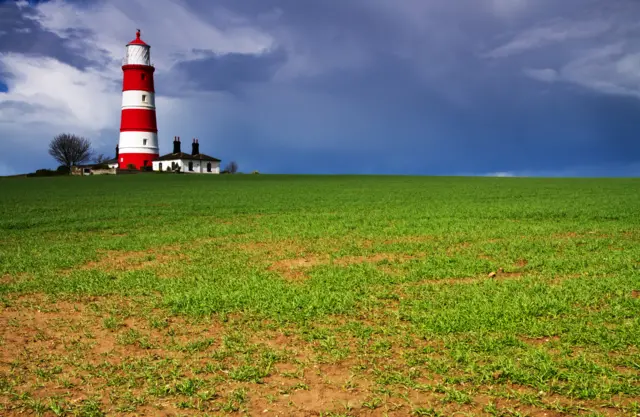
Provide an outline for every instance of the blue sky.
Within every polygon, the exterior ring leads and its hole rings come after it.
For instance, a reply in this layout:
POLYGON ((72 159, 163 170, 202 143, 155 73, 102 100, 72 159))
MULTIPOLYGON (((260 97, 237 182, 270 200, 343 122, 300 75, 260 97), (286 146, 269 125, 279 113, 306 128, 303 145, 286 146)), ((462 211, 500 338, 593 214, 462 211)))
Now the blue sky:
POLYGON ((47 144, 56 133, 69 132, 89 137, 97 151, 111 156, 118 139, 122 74, 120 66, 125 45, 140 27, 156 68, 157 111, 161 153, 171 152, 172 136, 180 136, 187 147, 193 137, 199 138, 201 151, 226 161, 237 160, 241 171, 257 170, 270 173, 468 175, 601 176, 640 176, 640 2, 633 0, 305 0, 217 0, 0 1, 0 138, 4 147, 0 159, 0 175, 26 172, 56 165, 47 153, 47 144))

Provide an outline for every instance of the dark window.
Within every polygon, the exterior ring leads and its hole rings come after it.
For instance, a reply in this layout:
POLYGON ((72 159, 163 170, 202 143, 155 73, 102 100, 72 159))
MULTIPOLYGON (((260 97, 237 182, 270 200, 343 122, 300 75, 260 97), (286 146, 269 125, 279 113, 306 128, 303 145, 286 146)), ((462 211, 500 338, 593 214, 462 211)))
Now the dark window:
POLYGON ((212 170, 212 164, 209 162, 207 165, 207 172, 211 172, 212 170))
POLYGON ((143 74, 145 73, 141 74, 141 79, 144 80, 145 78, 145 74, 143 74))
POLYGON ((159 170, 162 171, 163 167, 161 161, 159 164, 159 170))
POLYGON ((147 166, 148 162, 148 160, 144 160, 143 163, 144 166, 147 166))
POLYGON ((193 171, 193 162, 190 161, 188 167, 189 167, 189 171, 193 171))

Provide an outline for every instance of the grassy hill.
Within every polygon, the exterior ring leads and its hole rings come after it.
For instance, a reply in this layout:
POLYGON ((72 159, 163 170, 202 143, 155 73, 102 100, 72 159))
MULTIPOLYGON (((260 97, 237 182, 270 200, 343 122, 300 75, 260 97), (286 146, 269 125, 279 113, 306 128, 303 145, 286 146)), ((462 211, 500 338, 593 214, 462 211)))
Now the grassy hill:
POLYGON ((456 411, 474 415, 636 415, 640 410, 640 179, 561 179, 347 176, 250 176, 131 175, 114 176, 0 179, 0 415, 14 415, 26 410, 54 415, 221 415, 246 412, 250 415, 454 415, 456 411))

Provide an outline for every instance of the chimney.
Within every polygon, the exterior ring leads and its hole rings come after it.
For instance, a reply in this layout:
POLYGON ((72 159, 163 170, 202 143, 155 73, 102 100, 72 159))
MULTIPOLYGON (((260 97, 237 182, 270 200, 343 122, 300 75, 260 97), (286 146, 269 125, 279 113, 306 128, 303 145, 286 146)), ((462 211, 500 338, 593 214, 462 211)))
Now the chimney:
POLYGON ((198 140, 194 138, 193 140, 192 147, 192 155, 196 155, 200 153, 199 150, 199 145, 198 140))
POLYGON ((173 148, 173 153, 180 153, 181 151, 180 146, 181 146, 179 137, 175 136, 174 135, 173 148))
POLYGON ((115 159, 117 160, 119 157, 119 146, 117 143, 115 150, 115 159))

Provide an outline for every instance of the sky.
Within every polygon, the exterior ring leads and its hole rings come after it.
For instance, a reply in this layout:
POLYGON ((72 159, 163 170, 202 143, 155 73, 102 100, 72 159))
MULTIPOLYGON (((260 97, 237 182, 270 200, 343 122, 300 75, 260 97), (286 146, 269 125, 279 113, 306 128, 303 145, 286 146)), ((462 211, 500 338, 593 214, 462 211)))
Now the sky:
POLYGON ((198 138, 201 152, 222 159, 222 168, 233 159, 243 172, 322 174, 354 174, 630 177, 640 176, 640 0, 249 0, 0 0, 0 175, 11 175, 58 166, 47 152, 48 143, 58 133, 73 133, 90 139, 96 152, 113 157, 118 139, 122 88, 121 64, 126 45, 140 28, 143 40, 150 44, 155 73, 157 119, 161 154, 171 152, 173 136, 180 136, 188 152, 192 138, 198 138))

